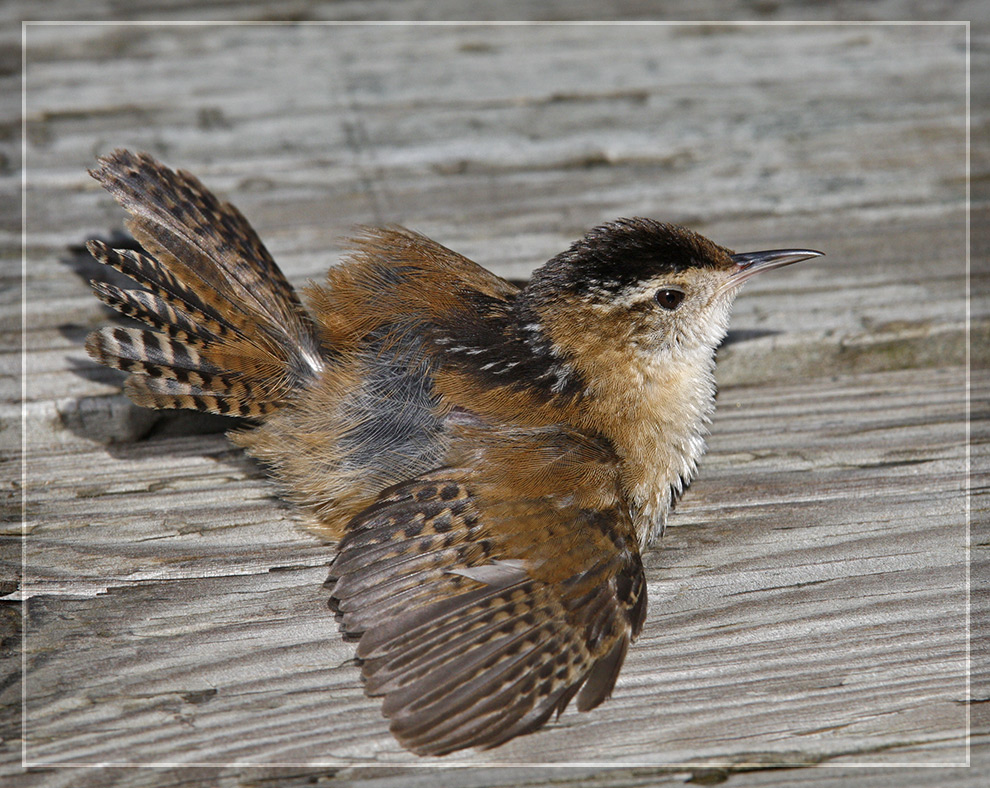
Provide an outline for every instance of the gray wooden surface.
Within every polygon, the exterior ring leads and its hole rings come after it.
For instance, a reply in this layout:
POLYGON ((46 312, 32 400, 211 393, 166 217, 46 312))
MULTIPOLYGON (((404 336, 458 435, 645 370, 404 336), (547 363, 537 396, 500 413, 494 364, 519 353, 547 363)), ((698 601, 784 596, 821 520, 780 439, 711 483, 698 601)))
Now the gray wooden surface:
MULTIPOLYGON (((443 763, 517 768, 442 773, 472 785, 546 784, 564 778, 593 786, 732 781, 737 785, 858 780, 857 784, 903 784, 903 772, 870 769, 877 765, 959 766, 967 761, 967 726, 985 738, 990 724, 967 700, 966 331, 966 30, 963 26, 641 27, 37 26, 27 33, 26 562, 17 599, 26 599, 26 756, 38 768, 19 777, 52 785, 304 783, 322 777, 368 785, 436 780, 390 738, 376 702, 363 696, 351 645, 342 641, 321 587, 333 551, 300 528, 290 507, 274 498, 260 470, 225 442, 222 420, 155 414, 132 407, 120 394, 120 376, 90 363, 81 341, 109 316, 85 286, 94 269, 70 246, 120 227, 121 212, 84 172, 95 156, 118 145, 144 149, 194 172, 247 213, 293 282, 321 277, 355 223, 401 222, 507 275, 522 276, 593 224, 622 215, 648 215, 686 224, 736 249, 807 245, 829 256, 753 282, 739 299, 719 369, 719 410, 700 476, 673 515, 662 549, 647 555, 650 614, 610 701, 589 715, 570 710, 544 731, 490 752, 456 754, 443 763), (158 769, 58 769, 68 765, 159 765, 158 769), (584 764, 571 770, 529 771, 532 764, 584 764), (773 772, 766 769, 815 764, 844 768, 773 772)), ((15 445, 18 402, 2 402, 4 450, 15 445)), ((978 785, 980 770, 916 771, 978 785)), ((987 343, 987 315, 977 309, 971 329, 975 348, 987 343)), ((985 658, 974 661, 973 696, 987 695, 985 658)), ((20 757, 19 730, 11 727, 4 758, 20 757)), ((2 307, 9 322, 20 306, 9 298, 2 307)))

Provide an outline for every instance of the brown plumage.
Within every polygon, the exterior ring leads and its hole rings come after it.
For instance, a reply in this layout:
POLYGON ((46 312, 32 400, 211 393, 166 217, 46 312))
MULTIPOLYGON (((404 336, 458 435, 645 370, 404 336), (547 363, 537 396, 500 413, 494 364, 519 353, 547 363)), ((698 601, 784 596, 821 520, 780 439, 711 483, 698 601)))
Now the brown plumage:
POLYGON ((93 174, 131 215, 128 225, 147 255, 89 243, 94 257, 132 278, 142 289, 128 290, 94 282, 100 300, 153 330, 106 326, 90 335, 86 348, 97 361, 128 372, 127 395, 148 408, 188 408, 255 419, 257 426, 232 433, 232 439, 270 467, 284 494, 305 509, 318 533, 341 542, 331 572, 334 599, 346 632, 360 638, 357 649, 369 695, 380 696, 395 737, 416 753, 439 755, 467 747, 491 747, 538 728, 575 698, 584 712, 610 696, 629 645, 640 634, 646 611, 646 587, 639 550, 659 537, 670 505, 694 474, 714 400, 713 361, 738 284, 753 273, 819 254, 805 249, 735 255, 690 231, 645 219, 622 220, 599 227, 538 270, 522 290, 429 239, 401 228, 367 229, 354 240, 354 254, 305 291, 305 307, 246 220, 232 205, 220 202, 189 173, 172 171, 146 155, 119 150, 102 159, 93 174))

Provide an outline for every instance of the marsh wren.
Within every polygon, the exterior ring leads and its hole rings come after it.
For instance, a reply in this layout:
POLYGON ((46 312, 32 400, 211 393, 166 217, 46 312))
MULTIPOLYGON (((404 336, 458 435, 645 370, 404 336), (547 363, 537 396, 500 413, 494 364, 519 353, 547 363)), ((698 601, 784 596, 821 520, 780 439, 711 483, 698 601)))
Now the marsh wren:
POLYGON ((647 219, 623 219, 600 226, 539 268, 522 290, 421 234, 397 227, 363 229, 350 257, 298 296, 244 217, 186 172, 170 170, 147 155, 118 150, 103 158, 92 174, 131 215, 127 225, 147 254, 89 242, 92 255, 142 286, 131 290, 93 282, 101 301, 152 329, 107 326, 91 334, 85 347, 97 361, 130 373, 124 388, 134 403, 151 408, 186 408, 249 419, 255 426, 234 430, 231 439, 269 467, 285 496, 303 508, 317 533, 340 544, 331 570, 332 592, 345 633, 359 638, 357 648, 368 695, 383 697, 383 710, 399 743, 416 753, 438 755, 469 747, 491 747, 538 728, 575 698, 579 711, 593 709, 610 695, 630 644, 643 627, 647 594, 640 552, 660 537, 670 506, 694 475, 715 404, 714 360, 739 286, 753 275, 822 254, 805 248, 736 254, 689 230, 647 219))

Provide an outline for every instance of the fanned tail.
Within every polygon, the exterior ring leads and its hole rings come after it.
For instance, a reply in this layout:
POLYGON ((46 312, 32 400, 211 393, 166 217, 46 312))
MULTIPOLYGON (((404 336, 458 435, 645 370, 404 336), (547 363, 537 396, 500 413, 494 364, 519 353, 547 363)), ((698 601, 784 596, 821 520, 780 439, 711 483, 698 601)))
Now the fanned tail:
POLYGON ((95 240, 86 245, 96 259, 131 278, 145 289, 125 289, 94 281, 96 296, 117 311, 147 324, 154 331, 107 326, 90 334, 86 351, 100 363, 130 372, 125 391, 137 404, 154 408, 187 408, 221 414, 263 418, 320 374, 324 361, 317 329, 296 294, 246 219, 230 204, 222 203, 192 175, 165 167, 147 155, 118 150, 100 160, 100 167, 91 173, 131 215, 126 226, 149 254, 113 249, 95 240))

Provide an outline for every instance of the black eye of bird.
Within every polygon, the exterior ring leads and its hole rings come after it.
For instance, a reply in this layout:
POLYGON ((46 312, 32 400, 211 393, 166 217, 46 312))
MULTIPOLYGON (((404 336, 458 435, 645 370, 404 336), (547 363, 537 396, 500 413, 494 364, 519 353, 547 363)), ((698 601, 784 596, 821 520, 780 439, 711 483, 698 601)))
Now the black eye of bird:
POLYGON ((661 289, 656 292, 655 299, 660 306, 666 310, 671 311, 677 308, 685 298, 685 293, 677 289, 661 289))

